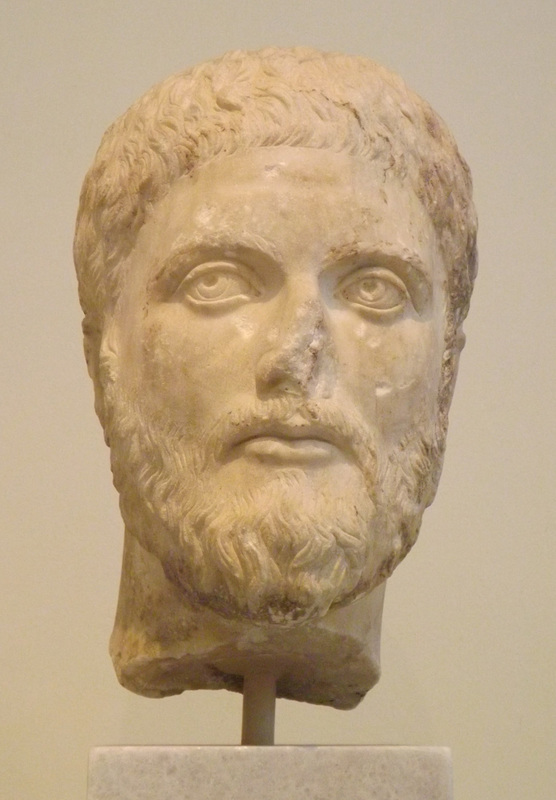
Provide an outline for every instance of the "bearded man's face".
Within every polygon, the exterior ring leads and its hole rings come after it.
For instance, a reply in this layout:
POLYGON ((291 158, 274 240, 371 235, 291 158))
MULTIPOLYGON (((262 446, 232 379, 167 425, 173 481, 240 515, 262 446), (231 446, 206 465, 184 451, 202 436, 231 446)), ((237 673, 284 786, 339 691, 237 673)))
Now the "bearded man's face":
POLYGON ((103 342, 107 423, 115 479, 127 528, 162 563, 166 575, 191 601, 231 617, 286 624, 322 614, 371 590, 388 576, 416 539, 424 507, 431 501, 443 443, 436 432, 445 330, 446 277, 432 225, 417 196, 378 163, 347 154, 284 146, 258 149, 216 158, 176 182, 153 210, 122 270, 122 294, 103 342))

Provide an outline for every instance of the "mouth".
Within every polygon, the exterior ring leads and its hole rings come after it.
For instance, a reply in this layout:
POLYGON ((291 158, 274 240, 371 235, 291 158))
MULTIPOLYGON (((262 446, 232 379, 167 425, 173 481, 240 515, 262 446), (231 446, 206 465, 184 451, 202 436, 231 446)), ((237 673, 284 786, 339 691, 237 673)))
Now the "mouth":
POLYGON ((260 426, 243 433, 233 442, 232 449, 234 455, 246 457, 270 464, 307 466, 328 463, 341 457, 347 448, 345 443, 330 429, 311 423, 298 424, 274 423, 260 426))

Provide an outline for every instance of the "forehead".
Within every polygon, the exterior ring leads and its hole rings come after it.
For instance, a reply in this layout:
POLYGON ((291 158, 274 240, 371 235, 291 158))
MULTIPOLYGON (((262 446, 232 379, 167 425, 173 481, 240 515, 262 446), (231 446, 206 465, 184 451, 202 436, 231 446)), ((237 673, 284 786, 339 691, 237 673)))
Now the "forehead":
POLYGON ((216 158, 175 182, 163 200, 159 201, 140 235, 151 259, 157 261, 185 247, 233 247, 239 240, 259 246, 279 261, 297 250, 324 260, 336 252, 340 256, 351 249, 378 250, 421 262, 432 271, 432 253, 437 251, 436 237, 427 213, 412 187, 388 170, 388 164, 359 156, 307 148, 279 146, 253 148, 244 152, 216 158))

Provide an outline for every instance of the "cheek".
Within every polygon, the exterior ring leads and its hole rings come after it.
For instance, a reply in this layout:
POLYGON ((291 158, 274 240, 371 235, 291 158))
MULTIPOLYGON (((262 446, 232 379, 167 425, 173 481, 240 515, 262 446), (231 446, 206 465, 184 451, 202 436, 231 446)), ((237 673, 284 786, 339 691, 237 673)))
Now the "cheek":
POLYGON ((386 439, 398 440, 412 429, 423 424, 424 419, 435 419, 437 411, 437 396, 440 383, 442 346, 433 327, 425 323, 406 320, 394 326, 375 328, 371 331, 366 327, 358 329, 358 365, 361 378, 359 382, 359 395, 364 398, 366 410, 386 439), (360 391, 363 385, 366 391, 360 391))
POLYGON ((244 363, 250 349, 248 345, 256 330, 249 320, 236 319, 233 323, 216 318, 198 318, 190 314, 182 307, 169 305, 148 315, 143 329, 142 342, 143 385, 150 399, 150 405, 187 428, 208 425, 223 413, 237 394, 243 392, 249 365, 244 363))

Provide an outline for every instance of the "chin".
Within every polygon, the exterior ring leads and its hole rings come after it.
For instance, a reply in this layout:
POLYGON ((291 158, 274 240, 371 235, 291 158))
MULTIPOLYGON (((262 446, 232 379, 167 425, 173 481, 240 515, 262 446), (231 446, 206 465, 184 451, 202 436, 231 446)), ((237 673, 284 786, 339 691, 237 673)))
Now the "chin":
POLYGON ((127 529, 161 563, 166 577, 191 605, 210 609, 227 618, 242 619, 263 625, 297 625, 326 614, 331 608, 349 604, 384 581, 407 553, 417 537, 432 475, 438 473, 436 454, 440 449, 432 437, 420 434, 388 454, 369 442, 345 482, 302 470, 272 471, 272 477, 253 488, 234 481, 225 481, 204 448, 190 446, 160 430, 152 431, 139 415, 125 415, 110 433, 114 483, 120 494, 120 506, 127 529))

